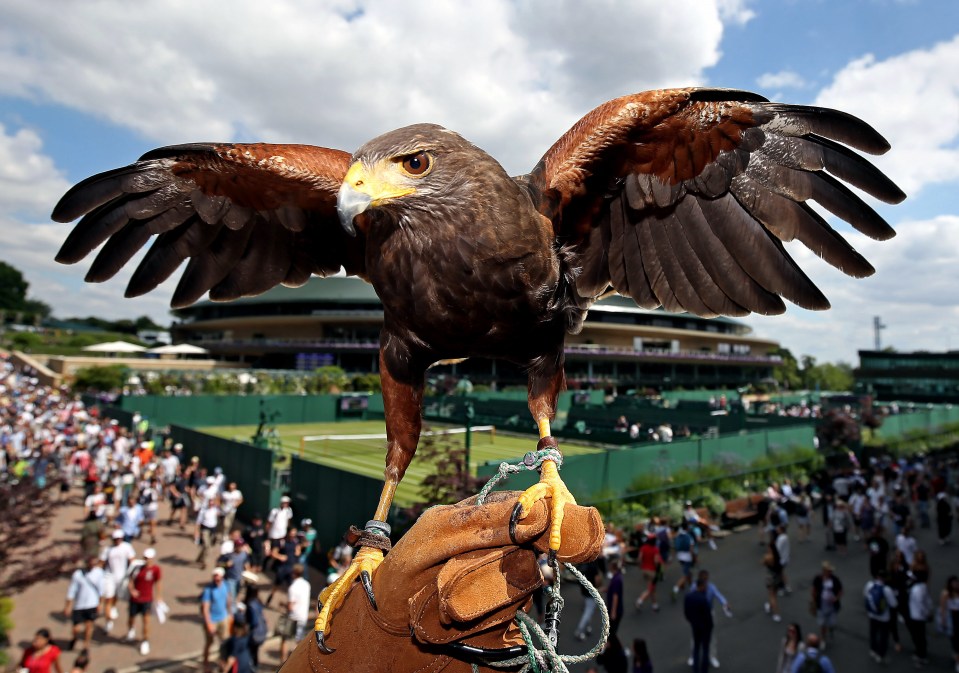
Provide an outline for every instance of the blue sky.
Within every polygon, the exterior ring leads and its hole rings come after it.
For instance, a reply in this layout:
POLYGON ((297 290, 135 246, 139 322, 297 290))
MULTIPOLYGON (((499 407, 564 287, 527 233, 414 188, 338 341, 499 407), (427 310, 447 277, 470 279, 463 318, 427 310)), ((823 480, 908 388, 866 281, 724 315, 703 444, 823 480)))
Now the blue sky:
POLYGON ((349 150, 383 131, 420 120, 445 124, 491 152, 511 173, 524 173, 575 120, 606 99, 645 89, 696 84, 748 89, 781 101, 838 107, 866 119, 893 143, 893 150, 875 162, 906 190, 910 198, 900 206, 875 205, 900 234, 889 242, 875 243, 836 225, 878 269, 872 278, 852 281, 795 245, 788 248, 834 304, 830 312, 812 313, 791 306, 784 316, 746 319, 760 336, 776 339, 795 353, 856 364, 856 350, 872 346, 872 315, 883 316, 883 343, 901 350, 959 348, 959 207, 954 196, 959 186, 959 5, 955 0, 726 0, 616 1, 496 0, 444 4, 423 1, 233 2, 144 1, 133 6, 119 0, 91 0, 81 3, 8 0, 0 8, 0 230, 5 245, 0 257, 24 271, 34 296, 53 305, 56 315, 150 316, 165 323, 172 281, 142 299, 121 298, 130 270, 97 287, 81 283, 87 263, 64 268, 51 261, 70 226, 51 224, 48 213, 63 191, 88 175, 129 163, 145 151, 166 144, 208 140, 312 143, 349 150))

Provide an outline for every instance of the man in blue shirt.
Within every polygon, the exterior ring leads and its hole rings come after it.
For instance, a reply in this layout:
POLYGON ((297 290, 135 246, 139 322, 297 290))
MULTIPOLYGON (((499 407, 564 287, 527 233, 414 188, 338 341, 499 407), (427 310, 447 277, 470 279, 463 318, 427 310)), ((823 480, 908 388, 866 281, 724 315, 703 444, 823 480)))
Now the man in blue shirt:
POLYGON ((808 659, 817 661, 820 669, 822 673, 835 673, 835 669, 828 657, 819 651, 820 639, 818 635, 814 633, 809 633, 806 639, 806 649, 797 654, 791 669, 791 673, 799 673, 804 670, 803 665, 808 659))
POLYGON ((686 594, 684 601, 684 614, 691 627, 693 640, 693 673, 708 673, 710 663, 709 654, 709 643, 713 627, 711 602, 707 595, 707 581, 699 576, 693 590, 686 594))
POLYGON ((210 648, 215 638, 222 643, 230 634, 230 619, 233 612, 232 600, 224 579, 226 571, 221 567, 214 568, 211 582, 204 587, 201 597, 201 613, 204 624, 204 633, 205 641, 203 653, 203 671, 208 670, 210 648))
MULTIPOLYGON (((698 572, 697 581, 702 581, 706 583, 706 596, 711 609, 717 600, 727 618, 732 616, 731 608, 727 600, 714 584, 709 579, 709 572, 705 569, 698 572)), ((718 647, 714 629, 712 633, 710 645, 710 655, 709 660, 714 668, 719 668, 720 664, 718 658, 718 647)), ((692 649, 687 664, 692 667, 694 663, 694 652, 692 649)))
POLYGON ((124 540, 130 542, 140 536, 140 527, 144 520, 144 515, 142 506, 138 504, 135 497, 132 494, 127 497, 125 505, 121 506, 116 522, 124 534, 124 540))

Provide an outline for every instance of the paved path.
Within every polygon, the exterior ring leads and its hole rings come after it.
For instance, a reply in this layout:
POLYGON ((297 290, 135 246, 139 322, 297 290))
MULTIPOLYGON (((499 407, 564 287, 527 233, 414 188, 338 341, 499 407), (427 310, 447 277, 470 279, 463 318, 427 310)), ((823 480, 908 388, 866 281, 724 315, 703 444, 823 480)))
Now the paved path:
MULTIPOLYGON (((163 597, 172 610, 166 624, 159 625, 154 618, 151 623, 151 654, 142 657, 138 651, 139 642, 132 644, 122 641, 126 634, 126 604, 119 604, 120 618, 110 634, 103 632, 103 620, 98 620, 90 653, 91 659, 90 673, 99 673, 112 667, 119 673, 131 673, 136 670, 199 671, 203 638, 198 598, 211 573, 192 563, 197 553, 191 533, 163 525, 158 527, 157 561, 163 572, 163 597)), ((62 615, 69 576, 53 582, 36 585, 16 597, 13 613, 14 628, 11 634, 11 658, 19 659, 23 649, 38 627, 48 627, 59 646, 64 647, 70 638, 69 620, 62 615)), ((74 489, 71 504, 63 508, 53 524, 50 535, 53 540, 78 540, 83 515, 79 489, 74 489)), ((275 670, 279 663, 278 639, 271 639, 261 649, 261 670, 275 670)), ((68 672, 77 652, 64 652, 60 662, 68 672)), ((139 557, 150 544, 136 540, 134 546, 139 557)), ((267 618, 272 628, 278 614, 275 608, 267 610, 267 618)), ((166 504, 161 504, 161 516, 168 512, 166 504)), ((274 606, 281 602, 279 594, 274 599, 274 606)), ((215 559, 212 551, 209 556, 210 564, 215 559)))
MULTIPOLYGON (((808 609, 812 580, 819 571, 822 560, 829 559, 845 589, 844 607, 838 618, 836 642, 825 651, 836 666, 837 673, 869 671, 916 671, 912 659, 912 645, 904 625, 898 626, 903 645, 902 654, 891 654, 891 662, 883 667, 868 657, 868 623, 863 605, 862 591, 869 577, 867 553, 861 543, 851 543, 846 557, 824 550, 825 540, 822 525, 816 521, 810 543, 796 543, 794 525, 790 529, 792 559, 787 574, 794 593, 779 599, 783 621, 775 624, 762 608, 765 598, 765 570, 761 565, 762 548, 758 543, 758 530, 753 526, 720 540, 718 551, 705 550, 700 553, 700 567, 708 569, 712 580, 729 601, 734 613, 731 619, 716 611, 720 671, 774 672, 780 645, 788 623, 797 621, 804 634, 819 629, 808 609)), ((656 673, 688 673, 690 630, 683 617, 681 601, 672 604, 663 588, 671 586, 680 574, 672 563, 660 591, 661 613, 654 613, 646 606, 641 614, 632 607, 641 590, 640 572, 633 567, 628 568, 625 580, 627 609, 619 631, 620 639, 629 648, 634 637, 646 638, 656 673)), ((928 552, 932 575, 929 586, 937 604, 946 576, 959 573, 959 549, 956 544, 939 547, 933 530, 918 530, 916 536, 920 547, 928 552)), ((567 615, 563 621, 560 643, 560 652, 577 654, 588 649, 570 637, 580 616, 582 602, 577 591, 565 591, 567 615)), ((948 640, 935 632, 932 623, 928 627, 930 662, 926 669, 932 671, 953 671, 953 664, 948 640)), ((571 666, 571 673, 587 671, 588 665, 571 666)))
MULTIPOLYGON (((788 573, 794 593, 781 599, 782 623, 775 623, 763 612, 765 571, 760 564, 761 551, 755 527, 721 539, 718 551, 704 550, 701 555, 701 566, 709 569, 714 582, 728 598, 734 610, 734 618, 718 617, 717 633, 722 671, 774 671, 780 642, 788 622, 797 621, 805 633, 816 626, 807 609, 811 582, 823 558, 830 558, 846 588, 845 608, 839 618, 837 642, 827 652, 840 673, 874 670, 913 671, 911 643, 904 628, 900 629, 905 649, 882 668, 868 657, 867 623, 860 595, 869 571, 866 552, 860 545, 852 545, 846 558, 823 550, 823 528, 816 524, 811 543, 792 543, 792 561, 788 573)), ((123 618, 110 635, 97 630, 89 673, 99 673, 112 666, 120 673, 131 673, 135 670, 199 671, 197 660, 203 643, 197 598, 209 574, 190 563, 196 552, 190 535, 169 527, 161 527, 157 544, 158 560, 164 571, 164 597, 173 611, 166 625, 154 625, 151 655, 142 658, 134 646, 121 641, 126 630, 123 618)), ((630 567, 625 577, 627 610, 619 635, 628 646, 634 637, 646 637, 657 673, 687 673, 689 631, 679 603, 671 604, 664 589, 661 593, 661 613, 637 612, 631 606, 640 592, 639 571, 630 567)), ((22 647, 37 628, 47 626, 61 645, 69 638, 69 623, 61 616, 68 578, 39 585, 16 597, 11 638, 13 656, 18 657, 22 647)), ((930 530, 918 530, 919 545, 929 553, 932 572, 930 587, 937 598, 947 575, 959 572, 959 551, 956 546, 939 547, 930 530)), ((571 638, 582 604, 578 588, 566 583, 564 594, 567 598, 559 649, 565 653, 581 653, 589 646, 571 638)), ((54 539, 77 539, 82 508, 77 503, 65 508, 51 530, 54 539)), ((952 671, 948 641, 929 627, 931 670, 952 671)), ((274 638, 262 648, 262 670, 273 670, 278 664, 278 643, 274 638)), ((663 589, 674 582, 678 572, 674 565, 669 567, 663 589)), ((63 666, 72 665, 74 653, 64 653, 63 666)), ((589 668, 583 664, 570 667, 573 673, 583 673, 589 668)), ((266 612, 271 624, 275 622, 277 611, 266 612)), ((136 542, 138 553, 148 545, 136 542)))

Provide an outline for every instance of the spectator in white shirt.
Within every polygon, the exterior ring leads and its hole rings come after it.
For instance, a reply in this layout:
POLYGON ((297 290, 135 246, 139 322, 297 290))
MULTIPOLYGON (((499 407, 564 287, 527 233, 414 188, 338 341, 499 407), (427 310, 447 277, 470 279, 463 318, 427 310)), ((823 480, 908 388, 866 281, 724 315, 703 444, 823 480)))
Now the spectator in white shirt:
MULTIPOLYGON (((293 579, 288 590, 287 614, 296 625, 296 630, 293 639, 294 643, 299 642, 306 634, 311 604, 311 588, 309 583, 303 576, 303 565, 295 564, 292 571, 293 579)), ((287 640, 282 637, 280 647, 280 662, 286 661, 288 654, 288 647, 287 640)))

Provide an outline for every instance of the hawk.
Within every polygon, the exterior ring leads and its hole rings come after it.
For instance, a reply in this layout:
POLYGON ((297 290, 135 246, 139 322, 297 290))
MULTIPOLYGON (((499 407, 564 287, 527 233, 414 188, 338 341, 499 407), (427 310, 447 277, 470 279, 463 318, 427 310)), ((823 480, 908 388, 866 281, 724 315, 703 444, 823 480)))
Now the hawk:
MULTIPOLYGON (((418 446, 425 369, 440 360, 479 356, 511 360, 528 371, 528 402, 543 450, 556 449, 550 430, 557 396, 564 386, 564 339, 580 330, 591 302, 614 290, 642 306, 715 317, 782 313, 785 299, 807 309, 828 309, 828 301, 784 249, 783 242, 797 239, 837 269, 855 278, 873 274, 874 268, 807 203, 813 201, 873 239, 886 240, 895 231, 845 183, 889 204, 903 200, 904 192, 854 150, 880 155, 890 148, 885 139, 863 121, 837 110, 774 103, 746 91, 686 88, 638 93, 606 102, 584 116, 549 148, 528 174, 511 177, 493 157, 454 132, 433 124, 416 124, 375 137, 353 153, 305 145, 196 143, 156 149, 128 166, 93 176, 74 186, 56 206, 52 218, 64 223, 82 217, 56 256, 61 263, 76 263, 103 243, 85 279, 93 283, 109 279, 155 236, 129 283, 125 296, 134 297, 154 289, 187 261, 171 303, 183 307, 209 293, 210 300, 226 301, 344 270, 371 283, 385 308, 379 358, 388 437, 384 488, 362 546, 348 572, 322 595, 323 607, 314 627, 321 650, 327 648, 331 615, 358 576, 374 602, 371 576, 384 556, 376 541, 389 533, 384 522, 395 491, 418 446)), ((542 464, 540 481, 522 496, 510 524, 525 516, 536 499, 551 497, 551 549, 559 549, 564 506, 575 501, 559 477, 555 457, 542 464)))

